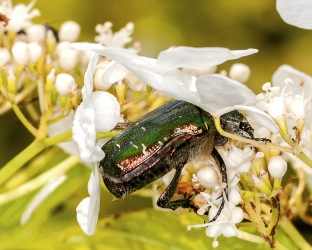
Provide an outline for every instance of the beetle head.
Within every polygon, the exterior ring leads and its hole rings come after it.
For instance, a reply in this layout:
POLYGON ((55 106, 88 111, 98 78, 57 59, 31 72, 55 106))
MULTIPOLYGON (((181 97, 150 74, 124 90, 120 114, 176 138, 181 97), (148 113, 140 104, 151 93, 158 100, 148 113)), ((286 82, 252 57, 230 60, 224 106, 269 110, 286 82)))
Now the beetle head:
POLYGON ((224 130, 230 133, 236 134, 246 138, 254 139, 254 130, 244 116, 236 110, 235 110, 221 116, 221 124, 224 130))

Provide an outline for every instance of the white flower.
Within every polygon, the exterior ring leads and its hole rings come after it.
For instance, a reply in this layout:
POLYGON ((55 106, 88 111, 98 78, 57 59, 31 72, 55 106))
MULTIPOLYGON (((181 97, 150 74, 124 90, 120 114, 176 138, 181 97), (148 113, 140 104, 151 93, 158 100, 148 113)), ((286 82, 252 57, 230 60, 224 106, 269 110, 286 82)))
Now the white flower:
POLYGON ((25 29, 31 25, 31 19, 35 17, 40 15, 40 14, 39 10, 35 9, 31 10, 35 4, 35 0, 32 0, 27 6, 24 4, 19 4, 13 7, 11 2, 13 1, 10 0, 6 1, 1 1, 0 9, 0 13, 4 14, 8 19, 9 17, 9 22, 7 26, 3 29, 10 31, 9 30, 17 32, 23 29, 25 29))
POLYGON ((255 154, 254 150, 250 146, 246 146, 243 150, 237 148, 233 143, 231 149, 226 156, 223 152, 222 157, 224 162, 227 168, 228 180, 228 184, 230 188, 236 186, 240 179, 239 176, 243 173, 247 173, 252 165, 251 161, 255 154))
POLYGON ((288 95, 288 98, 285 98, 287 108, 289 113, 292 117, 290 118, 297 119, 302 119, 305 117, 308 127, 312 122, 312 117, 311 112, 312 111, 308 112, 311 107, 312 85, 312 77, 288 65, 282 65, 275 71, 272 77, 272 83, 274 86, 283 87, 285 80, 289 79, 293 80, 287 84, 287 91, 292 93, 292 95, 288 95), (292 102, 296 102, 293 105, 292 102))
POLYGON ((84 86, 82 90, 83 101, 79 106, 76 111, 72 129, 73 139, 80 153, 81 159, 85 162, 93 162, 102 160, 104 157, 104 153, 99 146, 96 145, 96 132, 101 131, 103 132, 112 130, 118 123, 120 115, 120 108, 118 102, 114 96, 106 92, 93 92, 93 77, 99 57, 96 53, 92 53, 90 61, 84 77, 84 86))
POLYGON ((77 213, 77 220, 80 226, 85 233, 90 236, 94 234, 96 227, 98 219, 98 215, 100 207, 100 183, 99 176, 98 163, 93 161, 92 166, 92 172, 88 184, 88 192, 90 196, 82 200, 79 204, 76 209, 77 213))
POLYGON ((117 125, 120 115, 120 108, 118 102, 115 97, 108 93, 103 91, 93 92, 93 77, 99 57, 97 53, 92 53, 89 64, 84 77, 84 86, 82 90, 83 101, 77 109, 73 123, 72 134, 73 139, 78 149, 81 159, 85 162, 92 162, 92 173, 89 180, 88 189, 90 196, 81 201, 77 208, 77 220, 83 231, 88 235, 94 234, 98 218, 100 194, 100 188, 98 164, 97 162, 104 158, 104 153, 99 146, 96 145, 96 131, 109 131, 117 125))
POLYGON ((201 48, 179 47, 166 50, 160 53, 157 60, 150 58, 142 57, 124 49, 116 48, 108 48, 96 44, 79 43, 70 45, 76 49, 84 49, 94 51, 115 61, 106 67, 103 78, 105 83, 114 83, 122 80, 129 71, 135 75, 155 89, 168 96, 192 103, 215 115, 221 115, 232 110, 237 109, 243 110, 257 122, 263 125, 276 134, 278 131, 277 126, 271 117, 254 107, 246 106, 255 104, 256 99, 252 91, 242 84, 236 81, 220 75, 205 75, 197 78, 179 70, 182 67, 198 69, 217 65, 226 61, 255 53, 258 51, 254 49, 235 51, 231 51, 225 48, 201 48))
POLYGON ((94 92, 90 98, 85 98, 76 111, 72 129, 73 135, 73 139, 80 153, 80 158, 85 162, 90 162, 99 161, 104 158, 104 153, 99 146, 96 145, 96 132, 99 131, 103 131, 103 132, 112 130, 117 124, 119 120, 120 114, 120 110, 119 105, 115 97, 110 94, 106 92, 94 92))
POLYGON ((132 41, 132 38, 129 36, 133 34, 134 27, 133 23, 129 23, 123 28, 120 31, 113 33, 111 29, 113 25, 111 22, 106 22, 102 25, 100 24, 96 25, 95 29, 99 34, 100 35, 95 37, 95 41, 104 45, 108 47, 117 47, 121 48, 125 47, 126 44, 132 41))
MULTIPOLYGON (((214 238, 213 247, 218 245, 217 239, 222 233, 226 237, 236 236, 238 232, 237 228, 235 224, 240 223, 243 219, 243 210, 240 208, 235 206, 235 203, 232 202, 225 199, 225 205, 217 219, 215 221, 203 224, 188 226, 189 231, 192 228, 207 227, 206 232, 206 236, 214 238)), ((219 208, 208 202, 212 205, 209 211, 209 220, 215 217, 219 209, 219 208)))
POLYGON ((289 24, 292 25, 296 26, 300 28, 308 29, 312 29, 312 20, 311 5, 311 1, 307 0, 302 1, 294 0, 277 0, 276 5, 277 10, 284 21, 289 24))

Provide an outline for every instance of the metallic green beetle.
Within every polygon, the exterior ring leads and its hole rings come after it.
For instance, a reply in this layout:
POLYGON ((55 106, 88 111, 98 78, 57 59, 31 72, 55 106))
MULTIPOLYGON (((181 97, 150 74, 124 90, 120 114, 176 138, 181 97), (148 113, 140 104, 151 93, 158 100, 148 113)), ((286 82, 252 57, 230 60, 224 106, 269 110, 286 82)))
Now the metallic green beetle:
MULTIPOLYGON (((163 208, 169 208, 173 210, 179 207, 188 208, 193 207, 190 200, 191 196, 175 200, 171 200, 176 190, 181 174, 182 169, 185 164, 199 157, 206 156, 213 157, 220 168, 222 176, 222 182, 227 183, 226 167, 221 157, 215 148, 216 145, 221 146, 225 145, 228 139, 220 135, 215 128, 213 118, 209 113, 194 105, 183 101, 173 101, 162 106, 146 115, 119 134, 107 142, 102 148, 105 153, 105 157, 100 163, 100 169, 105 185, 112 194, 118 198, 120 198, 132 193, 144 187, 165 175, 173 169, 177 169, 171 182, 158 199, 157 205, 163 208)), ((253 139, 253 130, 242 114, 235 110, 221 116, 221 125, 225 131, 248 138, 253 139)), ((224 203, 223 199, 218 213, 212 221, 215 220, 222 210, 224 203)), ((224 189, 227 197, 227 188, 224 189)))

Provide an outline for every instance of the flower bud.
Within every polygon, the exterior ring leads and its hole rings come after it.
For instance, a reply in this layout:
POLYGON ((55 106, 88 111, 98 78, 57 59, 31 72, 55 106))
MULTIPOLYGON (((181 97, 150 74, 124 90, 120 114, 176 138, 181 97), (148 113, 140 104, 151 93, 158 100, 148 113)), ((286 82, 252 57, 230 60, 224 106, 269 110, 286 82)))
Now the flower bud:
POLYGON ((124 81, 133 91, 138 92, 142 91, 145 85, 145 84, 141 79, 140 80, 137 76, 133 75, 130 71, 125 77, 124 81))
POLYGON ((102 91, 108 90, 111 86, 111 84, 104 83, 102 79, 103 73, 105 70, 104 68, 100 68, 96 70, 94 76, 93 82, 95 87, 100 90, 104 90, 102 91))
POLYGON ((206 167, 201 168, 197 173, 196 175, 201 185, 207 188, 211 188, 215 187, 218 183, 218 176, 215 170, 211 167, 206 166, 206 167))
POLYGON ((55 82, 55 86, 58 93, 62 96, 67 96, 71 90, 76 88, 76 85, 75 80, 71 75, 62 73, 62 74, 57 75, 55 82))
POLYGON ((8 49, 4 48, 0 48, 0 67, 4 67, 9 61, 11 58, 10 51, 9 53, 8 49))
POLYGON ((73 69, 77 65, 78 61, 77 51, 76 51, 72 49, 64 49, 60 51, 59 58, 59 64, 62 69, 66 71, 69 71, 73 69))
POLYGON ((99 132, 102 131, 109 131, 113 129, 118 123, 120 116, 120 107, 118 102, 115 96, 103 91, 99 91, 95 92, 92 92, 91 99, 93 102, 95 110, 95 130, 99 132))
POLYGON ((17 42, 13 45, 12 50, 12 54, 15 61, 19 64, 25 65, 28 61, 30 57, 30 53, 29 48, 27 44, 23 42, 17 42))
POLYGON ((67 21, 62 24, 59 31, 59 37, 60 41, 62 41, 75 42, 78 38, 80 34, 80 25, 73 21, 67 21))
POLYGON ((229 77, 242 83, 244 83, 249 79, 250 73, 250 69, 247 65, 239 63, 234 63, 230 69, 229 73, 229 77))
POLYGON ((271 157, 268 164, 268 169, 271 176, 276 179, 281 179, 285 174, 287 170, 287 162, 280 156, 273 156, 275 157, 271 157))
POLYGON ((56 51, 57 56, 60 56, 60 52, 64 49, 71 49, 69 45, 70 45, 70 43, 66 41, 62 42, 61 42, 57 44, 56 51))
POLYGON ((42 47, 36 42, 32 42, 34 43, 29 43, 28 45, 30 53, 30 57, 29 61, 34 63, 38 61, 42 55, 43 51, 42 52, 42 47))
POLYGON ((45 35, 46 31, 44 26, 39 24, 34 24, 30 26, 29 26, 26 31, 28 40, 28 42, 35 42, 40 43, 44 42, 45 38, 45 35))

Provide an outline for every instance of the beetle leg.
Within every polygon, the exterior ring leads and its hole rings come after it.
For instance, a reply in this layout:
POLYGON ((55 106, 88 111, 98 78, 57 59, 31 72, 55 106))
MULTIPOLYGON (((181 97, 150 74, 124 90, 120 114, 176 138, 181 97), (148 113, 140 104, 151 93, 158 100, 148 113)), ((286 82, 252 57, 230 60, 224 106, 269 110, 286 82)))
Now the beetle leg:
POLYGON ((185 208, 189 208, 191 204, 190 205, 190 200, 191 196, 189 197, 185 197, 181 199, 173 201, 170 201, 174 194, 176 190, 181 174, 183 167, 183 165, 179 165, 176 169, 175 175, 174 176, 171 182, 168 186, 163 192, 160 196, 157 201, 157 205, 160 207, 165 208, 169 208, 173 210, 175 210, 180 207, 185 208))
POLYGON ((271 144, 271 140, 266 138, 253 138, 253 140, 258 141, 266 142, 270 142, 271 144))
MULTIPOLYGON (((224 162, 222 158, 216 149, 214 147, 212 154, 216 161, 219 163, 221 175, 222 177, 222 183, 225 183, 226 185, 225 189, 224 187, 224 191, 227 201, 228 199, 228 193, 227 176, 226 167, 224 162)), ((225 198, 223 196, 223 192, 222 190, 222 194, 218 199, 222 197, 223 197, 222 201, 220 205, 217 213, 212 220, 208 221, 210 222, 212 222, 214 221, 218 218, 222 211, 224 207, 225 202, 225 198)))

